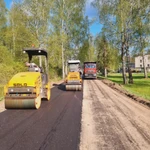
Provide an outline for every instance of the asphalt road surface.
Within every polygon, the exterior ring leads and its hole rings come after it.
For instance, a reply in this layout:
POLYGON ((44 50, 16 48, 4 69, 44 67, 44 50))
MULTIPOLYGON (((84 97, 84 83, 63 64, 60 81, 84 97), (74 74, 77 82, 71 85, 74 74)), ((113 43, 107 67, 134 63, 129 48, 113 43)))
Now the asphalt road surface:
POLYGON ((52 93, 50 101, 42 101, 42 104, 40 110, 30 110, 32 109, 24 110, 7 110, 0 113, 0 150, 78 150, 79 146, 80 138, 80 131, 81 127, 80 123, 81 119, 81 115, 82 99, 83 95, 81 91, 64 91, 63 85, 57 86, 51 89, 51 93, 52 93))
POLYGON ((57 86, 57 85, 52 89, 51 102, 43 101, 40 110, 7 110, 0 113, 0 150, 150 150, 150 109, 119 93, 109 87, 99 80, 84 80, 84 87, 83 91, 63 91, 63 85, 57 86))

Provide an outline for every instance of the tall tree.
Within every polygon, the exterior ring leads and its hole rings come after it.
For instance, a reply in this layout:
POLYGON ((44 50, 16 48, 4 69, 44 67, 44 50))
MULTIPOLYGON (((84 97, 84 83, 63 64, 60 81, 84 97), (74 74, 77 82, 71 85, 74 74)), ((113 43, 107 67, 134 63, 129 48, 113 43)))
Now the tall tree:
POLYGON ((149 25, 147 21, 150 19, 150 5, 148 1, 146 0, 144 1, 138 0, 135 9, 134 7, 136 14, 137 17, 133 20, 135 20, 133 26, 135 29, 134 35, 135 39, 136 47, 135 45, 136 52, 142 55, 143 61, 144 77, 146 78, 148 77, 147 72, 147 66, 145 66, 145 52, 148 46, 149 40, 148 40, 150 32, 149 25))
POLYGON ((28 0, 24 0, 22 4, 22 8, 24 12, 27 16, 26 20, 27 22, 27 26, 30 31, 32 34, 36 39, 35 43, 38 47, 42 46, 46 47, 46 46, 48 39, 50 31, 49 30, 49 15, 53 1, 45 0, 31 0, 33 1, 28 0))
POLYGON ((6 44, 6 42, 5 39, 6 41, 5 37, 7 25, 6 15, 7 13, 6 7, 4 1, 5 0, 0 0, 0 45, 4 45, 5 47, 6 44))
MULTIPOLYGON (((104 31, 107 38, 110 41, 118 48, 120 48, 121 56, 122 60, 122 64, 123 72, 122 71, 123 79, 123 83, 127 85, 128 81, 126 75, 126 67, 128 67, 130 71, 129 61, 130 60, 126 59, 130 57, 129 49, 130 51, 131 47, 135 47, 135 43, 134 42, 137 25, 135 22, 135 20, 139 17, 138 14, 142 15, 137 7, 139 0, 134 1, 134 0, 125 1, 121 0, 118 1, 118 0, 111 1, 107 0, 106 1, 100 0, 95 0, 93 4, 96 8, 97 8, 101 23, 105 26, 103 26, 103 31, 104 31)), ((144 4, 141 8, 142 12, 144 12, 145 19, 141 19, 144 26, 146 25, 145 21, 147 20, 147 15, 145 15, 145 14, 149 14, 149 5, 146 0, 145 2, 143 0, 143 4, 144 3, 148 4, 146 8, 144 4)), ((129 84, 131 81, 132 83, 132 74, 129 74, 129 84)))
MULTIPOLYGON (((5 40, 5 44, 8 49, 11 53, 11 56, 15 61, 20 63, 27 58, 23 58, 22 49, 24 47, 30 47, 33 43, 37 47, 44 47, 48 50, 50 58, 51 71, 53 72, 53 75, 56 74, 60 75, 62 70, 62 75, 64 79, 64 70, 66 63, 68 59, 78 59, 80 55, 81 49, 87 45, 87 49, 86 54, 89 54, 89 49, 93 54, 94 48, 89 43, 89 34, 86 29, 89 28, 88 22, 88 18, 84 17, 84 9, 86 0, 81 1, 77 0, 32 0, 34 1, 26 0, 13 0, 10 10, 8 12, 8 17, 6 21, 7 29, 5 35, 6 35, 5 40)), ((6 8, 1 5, 3 9, 6 8)), ((6 13, 5 11, 4 15, 5 17, 6 13)))
POLYGON ((27 15, 22 8, 22 4, 21 3, 17 3, 14 1, 10 10, 9 11, 9 20, 10 20, 8 25, 6 37, 7 41, 7 45, 11 51, 12 56, 15 57, 16 60, 22 60, 23 55, 22 52, 22 48, 25 47, 29 47, 35 39, 32 35, 27 25, 27 15))
POLYGON ((81 23, 79 27, 80 28, 80 32, 78 32, 78 36, 76 36, 75 41, 76 39, 76 44, 77 42, 80 47, 79 50, 78 57, 81 61, 83 63, 85 61, 94 61, 96 60, 95 53, 94 41, 94 37, 90 34, 90 26, 92 23, 92 22, 88 20, 90 19, 86 16, 84 20, 81 23))
POLYGON ((51 17, 52 21, 51 21, 53 28, 53 32, 57 33, 57 34, 61 39, 60 38, 61 42, 60 49, 61 49, 62 69, 62 78, 66 77, 65 76, 65 66, 67 59, 72 59, 70 58, 75 57, 77 56, 76 52, 77 53, 79 49, 79 44, 76 42, 79 40, 73 40, 76 39, 80 32, 81 34, 79 26, 83 19, 83 13, 85 2, 86 1, 71 0, 70 1, 66 0, 60 0, 62 1, 57 0, 54 2, 54 6, 51 13, 51 17), (67 52, 71 50, 73 51, 71 52, 67 52), (68 54, 71 54, 71 56, 68 56, 68 54))
POLYGON ((98 65, 98 69, 101 70, 101 71, 105 77, 107 77, 108 71, 112 71, 113 69, 113 71, 117 70, 117 67, 119 67, 119 55, 118 51, 114 48, 113 47, 110 42, 109 44, 104 34, 101 35, 98 35, 96 38, 95 43, 96 49, 96 53, 98 65))

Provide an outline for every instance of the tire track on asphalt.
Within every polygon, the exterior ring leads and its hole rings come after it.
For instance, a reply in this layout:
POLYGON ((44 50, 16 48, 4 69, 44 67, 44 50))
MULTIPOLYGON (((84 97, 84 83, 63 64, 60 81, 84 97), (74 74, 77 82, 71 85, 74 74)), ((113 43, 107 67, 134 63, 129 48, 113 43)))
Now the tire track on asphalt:
MULTIPOLYGON (((21 150, 30 149, 38 149, 43 150, 56 149, 73 150, 77 150, 77 149, 79 142, 80 136, 79 138, 80 128, 80 119, 81 111, 80 113, 82 101, 81 99, 82 95, 82 92, 75 92, 77 91, 71 92, 73 91, 67 92, 61 91, 62 94, 53 101, 53 105, 50 103, 52 106, 47 107, 47 103, 45 102, 43 106, 42 106, 40 110, 46 112, 40 118, 39 114, 38 114, 28 120, 28 125, 27 123, 24 125, 20 125, 19 132, 14 130, 14 134, 11 130, 9 137, 6 141, 9 144, 5 147, 4 144, 0 143, 2 149, 18 150, 23 149, 21 150), (15 139, 9 140, 11 137, 15 137, 15 139), (45 111, 42 109, 46 109, 45 111)), ((56 89, 56 94, 58 93, 56 89)))
MULTIPOLYGON (((18 114, 26 116, 28 114, 23 113, 26 111, 31 111, 26 113, 30 113, 29 116, 22 120, 15 126, 10 126, 13 128, 9 128, 9 130, 3 134, 1 135, 0 133, 0 139, 4 138, 4 137, 9 135, 10 133, 10 131, 15 131, 15 129, 17 129, 23 125, 25 123, 23 122, 28 122, 29 119, 35 116, 37 116, 37 112, 39 114, 37 120, 34 121, 28 128, 29 128, 33 125, 37 123, 40 118, 46 113, 47 113, 47 111, 50 111, 50 109, 48 109, 49 107, 50 108, 53 103, 53 105, 59 102, 57 101, 59 100, 55 101, 53 100, 61 96, 62 93, 59 93, 59 94, 52 98, 49 102, 50 103, 52 104, 48 105, 46 103, 48 103, 48 101, 44 101, 46 102, 45 104, 45 105, 41 107, 43 108, 44 106, 44 110, 46 107, 47 109, 48 110, 45 112, 43 111, 42 113, 41 108, 38 110, 27 110, 29 109, 21 110, 17 110, 11 109, 13 110, 6 110, 9 111, 8 114, 8 115, 11 114, 8 118, 7 116, 7 120, 6 120, 5 120, 4 125, 6 121, 7 122, 8 119, 10 121, 11 121, 10 118, 12 118, 17 115, 18 118, 18 114), (13 113, 10 113, 11 112, 13 113)), ((1 126, 3 126, 2 123, 1 121, 1 126)), ((24 118, 23 116, 20 118, 24 118)), ((23 135, 22 133, 21 137, 23 135)))
MULTIPOLYGON (((47 113, 51 111, 51 107, 53 107, 50 105, 57 105, 59 102, 59 97, 62 96, 62 91, 59 91, 56 96, 52 97, 53 98, 49 101, 45 101, 42 103, 44 103, 41 107, 40 109, 36 110, 29 110, 27 109, 23 110, 19 110, 19 113, 18 112, 18 110, 8 110, 0 114, 3 115, 5 114, 3 113, 10 114, 10 111, 15 112, 13 113, 15 116, 10 116, 14 118, 17 114, 18 120, 20 121, 18 124, 16 121, 16 125, 7 126, 8 128, 8 130, 2 134, 0 134, 0 140, 1 140, 10 135, 10 134, 13 130, 13 134, 14 133, 19 130, 22 130, 22 132, 17 138, 13 144, 11 145, 9 149, 13 149, 14 146, 18 143, 19 143, 19 142, 21 138, 22 137, 27 133, 29 129, 37 123, 38 123, 41 118, 47 113), (24 113, 27 111, 30 111, 30 113, 28 112, 26 112, 30 114, 28 114, 24 113), (24 126, 27 126, 27 128, 24 128, 24 126), (18 114, 19 114, 20 117, 18 117, 18 114), (44 108, 44 112, 43 110, 44 108), (28 117, 25 117, 26 116, 28 117), (22 119, 23 118, 25 119, 22 119), (35 119, 32 119, 33 118, 35 119), (20 120, 21 118, 21 121, 20 120)), ((8 118, 6 119, 10 121, 8 122, 12 122, 12 119, 8 118)), ((4 123, 5 124, 6 120, 4 123)), ((5 119, 5 116, 4 117, 5 119)))
POLYGON ((57 127, 61 122, 61 121, 63 118, 63 117, 65 114, 68 108, 68 105, 69 105, 71 101, 68 102, 68 103, 67 102, 65 106, 57 118, 53 125, 51 130, 49 132, 41 145, 42 146, 38 149, 41 150, 45 150, 49 142, 50 141, 51 141, 56 131, 57 127))

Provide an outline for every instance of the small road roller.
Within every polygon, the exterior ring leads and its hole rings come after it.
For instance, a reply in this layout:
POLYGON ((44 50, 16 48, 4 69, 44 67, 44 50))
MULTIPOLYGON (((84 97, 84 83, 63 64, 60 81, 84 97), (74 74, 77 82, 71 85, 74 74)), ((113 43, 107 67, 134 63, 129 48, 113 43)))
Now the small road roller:
POLYGON ((50 85, 48 71, 48 54, 46 50, 41 48, 24 48, 23 51, 24 53, 28 54, 29 62, 27 62, 28 66, 28 71, 26 72, 21 72, 14 75, 4 88, 4 94, 5 108, 8 109, 26 109, 24 108, 31 109, 36 109, 40 108, 41 102, 42 99, 49 100, 50 100, 50 85), (39 67, 30 61, 34 59, 34 58, 38 60, 40 65, 38 70, 37 67, 39 67))
POLYGON ((65 88, 67 91, 70 90, 77 91, 81 91, 82 89, 82 82, 81 73, 79 69, 80 68, 79 64, 80 66, 80 61, 78 60, 69 60, 68 63, 69 72, 65 80, 65 88))

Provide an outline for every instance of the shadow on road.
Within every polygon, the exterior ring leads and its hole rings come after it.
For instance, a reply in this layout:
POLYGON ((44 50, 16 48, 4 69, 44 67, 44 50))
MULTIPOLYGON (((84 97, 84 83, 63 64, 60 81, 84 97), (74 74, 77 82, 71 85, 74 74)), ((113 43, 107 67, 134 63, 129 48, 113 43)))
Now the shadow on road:
POLYGON ((53 83, 55 84, 52 85, 63 91, 66 91, 64 83, 58 84, 53 83))

